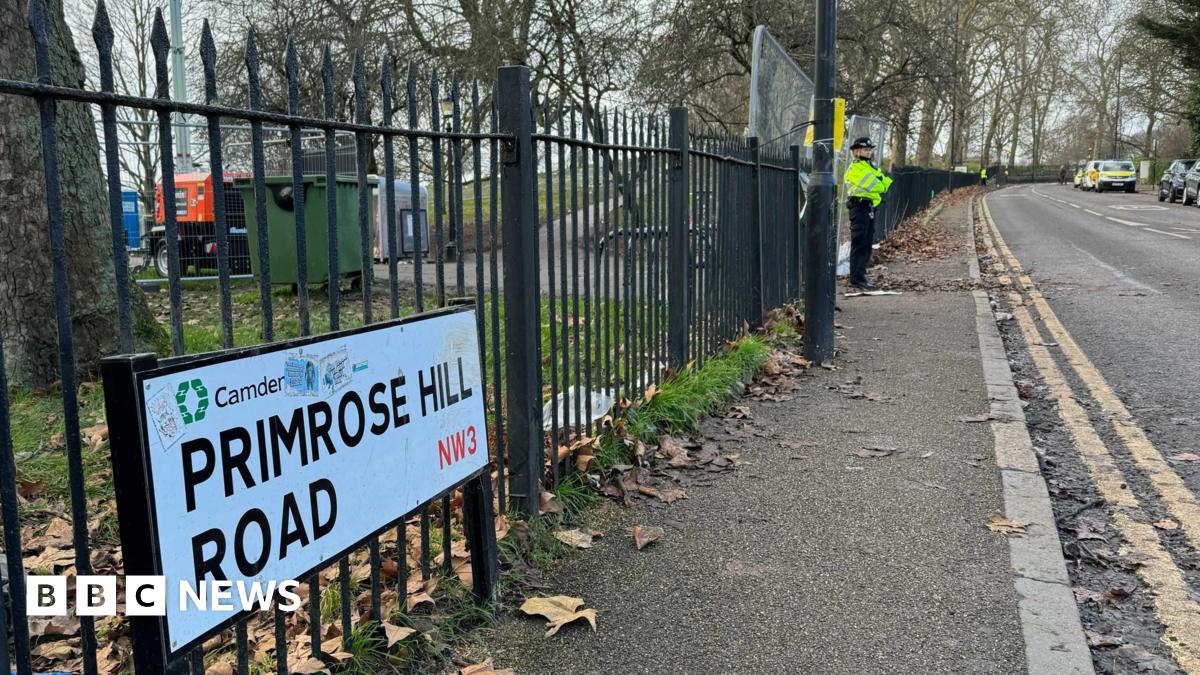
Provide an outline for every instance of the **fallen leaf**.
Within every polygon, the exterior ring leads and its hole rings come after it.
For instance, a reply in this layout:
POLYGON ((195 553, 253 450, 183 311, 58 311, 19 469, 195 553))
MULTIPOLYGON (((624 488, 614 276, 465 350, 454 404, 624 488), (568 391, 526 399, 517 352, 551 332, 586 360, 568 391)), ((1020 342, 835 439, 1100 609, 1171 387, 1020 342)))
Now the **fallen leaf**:
POLYGON ((587 620, 595 633, 596 629, 596 613, 594 609, 579 609, 584 603, 583 599, 560 595, 549 597, 530 598, 523 603, 520 610, 527 615, 540 615, 548 620, 545 637, 551 637, 563 626, 582 619, 587 620))
POLYGON ((482 663, 468 666, 459 671, 459 675, 514 675, 514 669, 495 669, 492 658, 489 658, 482 663))
POLYGON ((1189 462, 1200 461, 1200 455, 1190 452, 1185 452, 1168 456, 1168 459, 1176 461, 1184 461, 1189 462))
POLYGON ((639 525, 633 527, 632 532, 635 545, 638 550, 641 550, 650 544, 662 538, 665 533, 663 527, 653 526, 643 526, 639 525))
POLYGON ((1015 533, 1025 533, 1025 528, 1028 523, 1021 523, 998 515, 994 515, 988 520, 987 527, 992 531, 1006 534, 1015 533))
POLYGON ((24 498, 29 499, 37 497, 45 492, 45 487, 44 482, 40 480, 35 481, 17 480, 17 494, 24 498))
POLYGON ((691 458, 686 447, 676 438, 664 435, 659 438, 659 444, 658 455, 668 460, 668 464, 675 468, 683 468, 689 465, 691 458))
POLYGON ((687 498, 685 491, 678 489, 659 489, 648 486, 639 485, 636 490, 644 495, 656 498, 666 503, 672 503, 677 500, 687 498))
POLYGON ((408 611, 412 611, 416 607, 422 604, 434 604, 434 601, 428 592, 422 591, 407 596, 406 604, 408 611))
POLYGON ((751 419, 751 413, 748 406, 736 405, 738 406, 731 406, 727 417, 733 419, 751 419))
POLYGON ((656 396, 658 392, 658 388, 655 384, 651 384, 644 392, 644 403, 648 403, 656 396))
POLYGON ((1092 631, 1084 631, 1087 635, 1087 641, 1089 646, 1095 648, 1110 648, 1122 645, 1125 641, 1120 636, 1102 635, 1092 631))
POLYGON ((509 523, 506 514, 498 514, 495 518, 495 537, 497 541, 502 540, 509 533, 509 523))
POLYGON ((1166 530, 1173 530, 1178 528, 1178 523, 1172 520, 1168 519, 1164 519, 1153 523, 1153 526, 1159 529, 1166 530))
POLYGON ((559 514, 563 513, 563 508, 557 500, 555 495, 550 492, 542 491, 540 494, 540 513, 552 513, 559 514))
POLYGON ((409 637, 417 633, 417 630, 407 627, 401 627, 385 621, 381 623, 387 639, 387 647, 390 648, 396 643, 409 637))
POLYGON ((567 545, 577 548, 586 549, 591 547, 594 539, 603 535, 586 528, 579 528, 570 530, 558 531, 554 533, 555 538, 567 545))
POLYGON ((235 671, 232 663, 228 661, 218 661, 209 666, 205 670, 205 675, 234 675, 235 671))
POLYGON ((986 422, 993 419, 992 414, 980 414, 976 415, 963 417, 959 417, 957 421, 964 423, 979 423, 986 422))
POLYGON ((289 672, 299 675, 314 675, 318 673, 328 673, 328 666, 318 658, 314 657, 310 657, 301 663, 289 663, 288 668, 289 672))

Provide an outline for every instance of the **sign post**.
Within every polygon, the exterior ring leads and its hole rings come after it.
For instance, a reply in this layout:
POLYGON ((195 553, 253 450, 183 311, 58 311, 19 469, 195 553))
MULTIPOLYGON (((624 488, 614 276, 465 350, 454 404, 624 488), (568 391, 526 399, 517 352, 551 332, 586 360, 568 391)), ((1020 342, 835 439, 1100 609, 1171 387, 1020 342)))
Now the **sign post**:
POLYGON ((464 527, 471 556, 475 595, 485 603, 493 598, 498 578, 478 336, 474 308, 453 308, 318 337, 158 362, 153 355, 120 356, 104 360, 102 367, 128 598, 148 576, 163 584, 161 608, 147 616, 131 616, 137 672, 174 672, 185 653, 254 610, 270 606, 298 610, 301 600, 285 586, 322 569, 398 523, 429 500, 462 486, 464 527), (293 597, 294 607, 279 603, 293 597))

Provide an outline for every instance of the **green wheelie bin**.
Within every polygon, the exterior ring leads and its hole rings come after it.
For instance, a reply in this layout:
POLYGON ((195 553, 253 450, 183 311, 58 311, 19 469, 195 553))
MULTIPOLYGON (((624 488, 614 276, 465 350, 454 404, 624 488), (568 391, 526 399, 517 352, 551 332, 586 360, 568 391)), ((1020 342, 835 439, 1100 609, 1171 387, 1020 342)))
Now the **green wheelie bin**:
MULTIPOLYGON (((265 180, 270 274, 272 283, 296 285, 299 279, 297 256, 295 203, 291 176, 266 176, 265 180)), ((303 175, 303 197, 307 266, 307 280, 309 284, 324 284, 329 278, 329 245, 326 196, 328 187, 325 175, 303 175)), ((341 277, 354 277, 356 282, 360 281, 363 273, 362 239, 358 218, 358 178, 351 176, 337 176, 336 183, 338 272, 341 277)), ((252 178, 237 178, 234 183, 243 198, 252 273, 257 276, 260 272, 260 265, 254 183, 252 178)))

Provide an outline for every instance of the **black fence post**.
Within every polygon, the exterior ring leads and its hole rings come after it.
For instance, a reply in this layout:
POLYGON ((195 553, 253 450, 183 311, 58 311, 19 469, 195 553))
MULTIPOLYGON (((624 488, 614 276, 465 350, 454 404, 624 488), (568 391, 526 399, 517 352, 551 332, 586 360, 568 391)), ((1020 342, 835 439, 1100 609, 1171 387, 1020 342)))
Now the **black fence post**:
POLYGON ((494 521, 491 479, 487 470, 470 481, 463 487, 463 530, 469 546, 474 596, 480 604, 489 604, 496 600, 499 581, 499 569, 494 521))
POLYGON ((539 510, 539 488, 544 459, 543 454, 540 349, 540 281, 537 276, 539 247, 536 217, 535 153, 532 140, 533 116, 530 95, 529 69, 522 65, 499 68, 497 88, 498 118, 501 133, 510 137, 502 140, 501 207, 502 215, 502 246, 505 313, 506 417, 508 421, 509 501, 522 516, 536 516, 539 510))
POLYGON ((674 151, 670 158, 668 221, 668 339, 669 355, 668 366, 679 372, 687 362, 690 309, 688 305, 688 281, 690 254, 688 247, 689 177, 690 155, 688 125, 688 109, 684 107, 675 107, 670 110, 669 129, 669 145, 674 151))
POLYGON ((793 232, 792 248, 786 253, 792 258, 789 270, 792 276, 789 282, 789 293, 788 301, 796 300, 802 291, 803 247, 803 225, 801 221, 803 211, 802 200, 804 196, 800 179, 802 171, 801 160, 801 150, 799 145, 791 145, 789 149, 791 165, 795 173, 791 178, 793 191, 791 202, 793 213, 791 224, 793 232))
POLYGON ((750 301, 748 321, 752 330, 760 328, 763 324, 764 310, 763 306, 764 294, 762 255, 763 204, 761 152, 758 137, 749 137, 748 142, 753 164, 751 180, 751 239, 749 243, 750 301))

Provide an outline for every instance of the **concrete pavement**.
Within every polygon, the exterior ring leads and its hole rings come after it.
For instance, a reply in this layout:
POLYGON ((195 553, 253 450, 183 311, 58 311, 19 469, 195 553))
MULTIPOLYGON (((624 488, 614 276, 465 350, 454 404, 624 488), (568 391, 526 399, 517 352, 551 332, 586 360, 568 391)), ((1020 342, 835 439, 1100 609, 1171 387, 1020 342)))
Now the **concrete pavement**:
MULTIPOLYGON (((967 201, 959 197, 933 222, 962 244, 951 259, 890 267, 889 276, 927 279, 943 291, 840 299, 838 370, 814 372, 794 401, 750 404, 757 435, 744 439, 725 436, 722 420, 706 421, 702 432, 741 455, 746 465, 666 508, 609 509, 605 539, 553 570, 546 594, 578 595, 599 611, 599 632, 573 627, 547 641, 540 621, 515 618, 502 623, 485 642, 498 664, 523 673, 1025 673, 1027 637, 1047 634, 1046 625, 1022 624, 1018 593, 1007 536, 988 530, 988 519, 1009 509, 990 425, 962 421, 993 410, 981 358, 977 300, 969 289, 967 201), (642 551, 635 550, 626 531, 634 525, 660 525, 667 531, 663 540, 642 551), (868 446, 896 448, 890 456, 864 459, 851 454, 868 446), (876 391, 883 396, 851 398, 846 388, 876 391), (805 442, 781 448, 781 441, 805 442)), ((1041 661, 1030 672, 1086 672, 1091 667, 1060 640, 1041 647, 1067 654, 1068 668, 1056 671, 1041 661)), ((1021 593, 1036 596, 1043 591, 1027 584, 1021 593)))

